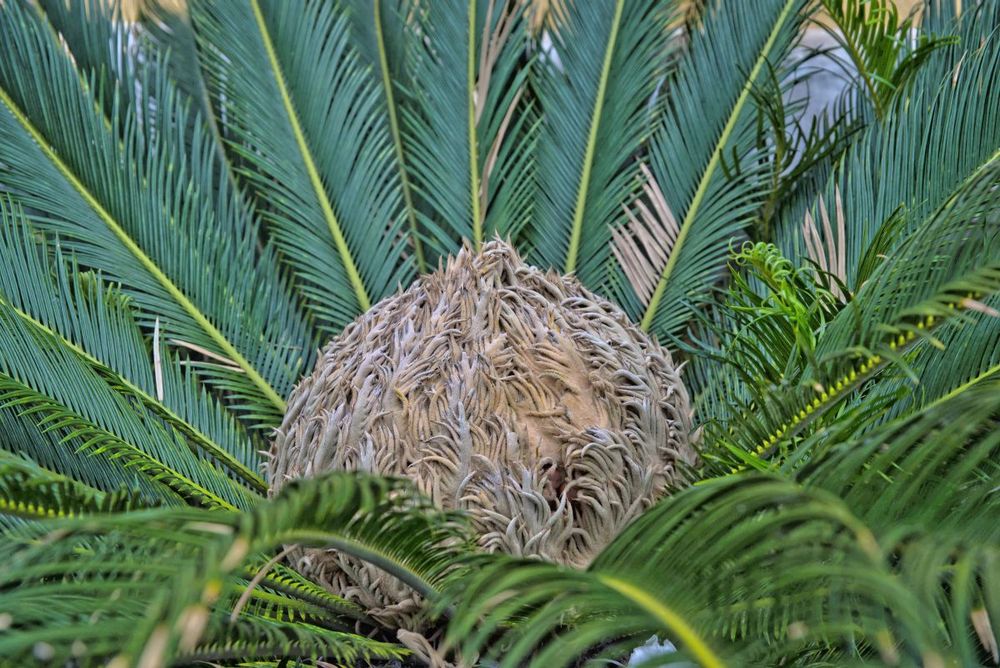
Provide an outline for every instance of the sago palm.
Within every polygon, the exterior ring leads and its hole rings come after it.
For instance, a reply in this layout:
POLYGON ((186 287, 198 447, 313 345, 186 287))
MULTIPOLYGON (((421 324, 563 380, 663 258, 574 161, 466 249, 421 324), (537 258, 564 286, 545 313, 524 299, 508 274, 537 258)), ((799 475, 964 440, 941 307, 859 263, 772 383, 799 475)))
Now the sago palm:
POLYGON ((488 665, 973 665, 1000 662, 1000 188, 1000 4, 933 0, 905 21, 886 0, 562 0, 195 0, 130 8, 95 0, 0 0, 0 656, 5 665, 324 665, 475 664, 488 665), (809 94, 815 71, 836 72, 831 59, 842 59, 843 91, 826 105, 809 94), (838 48, 831 55, 801 46, 807 26, 825 26, 838 48))

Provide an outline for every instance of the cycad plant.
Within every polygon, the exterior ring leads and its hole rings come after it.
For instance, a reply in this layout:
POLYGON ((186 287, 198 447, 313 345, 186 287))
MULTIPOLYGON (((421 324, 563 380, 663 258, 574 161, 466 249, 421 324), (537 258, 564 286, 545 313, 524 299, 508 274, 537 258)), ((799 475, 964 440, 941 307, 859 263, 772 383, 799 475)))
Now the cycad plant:
POLYGON ((129 8, 98 0, 0 0, 0 657, 9 665, 398 665, 402 664, 665 665, 975 665, 1000 663, 1000 160, 1000 4, 931 0, 906 21, 884 0, 548 0, 203 0, 129 8), (447 390, 420 395, 445 402, 420 443, 379 416, 354 421, 366 396, 404 407, 411 397, 386 372, 407 349, 433 374, 435 345, 406 346, 426 297, 444 288, 471 314, 480 302, 499 312, 486 330, 473 317, 433 326, 455 369, 489 368, 468 341, 494 352, 518 340, 523 376, 481 375, 476 392, 510 397, 510 386, 560 387, 567 404, 521 414, 514 398, 503 405, 517 420, 463 412, 478 397, 447 390), (497 468, 496 490, 520 474, 528 492, 505 511, 511 534, 483 544, 483 510, 467 513, 419 476, 384 478, 398 452, 419 450, 450 476, 468 470, 484 452, 456 446, 502 432, 510 448, 562 424, 566 442, 599 463, 574 487, 570 462, 546 456, 497 468), (567 560, 513 538, 533 508, 571 516, 603 487, 636 504, 611 503, 586 523, 601 542, 570 542, 567 560), (835 34, 845 85, 833 103, 816 105, 809 74, 832 56, 799 46, 814 20, 835 34), (343 465, 305 470, 272 486, 284 420, 306 453, 336 444, 343 465), (472 258, 497 237, 508 240, 535 270, 510 261, 487 290, 441 274, 453 255, 471 282, 489 261, 472 258), (550 362, 561 338, 608 354, 577 377, 560 377, 550 362), (386 615, 365 596, 390 582, 418 595, 403 616, 386 615), (347 425, 332 441, 302 436, 337 414, 347 425), (671 483, 622 491, 669 462, 671 483), (626 442, 657 456, 615 468, 626 442), (317 408, 302 424, 290 419, 304 396, 317 408), (347 577, 309 566, 332 554, 347 577), (504 298, 526 306, 507 316, 504 298))

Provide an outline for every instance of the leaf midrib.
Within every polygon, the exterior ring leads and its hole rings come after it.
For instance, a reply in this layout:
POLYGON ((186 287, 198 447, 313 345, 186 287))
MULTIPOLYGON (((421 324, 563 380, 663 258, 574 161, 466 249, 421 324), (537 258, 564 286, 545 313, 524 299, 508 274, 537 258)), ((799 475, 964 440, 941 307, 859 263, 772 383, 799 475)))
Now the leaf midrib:
MULTIPOLYGON (((88 431, 102 435, 106 440, 114 443, 128 452, 127 457, 133 460, 142 460, 162 475, 150 476, 144 472, 141 474, 152 482, 161 484, 175 493, 182 493, 171 480, 179 481, 184 488, 192 490, 203 499, 207 500, 215 507, 228 510, 235 510, 235 506, 208 489, 109 430, 100 426, 64 404, 49 397, 16 378, 4 372, 0 372, 0 379, 6 379, 7 383, 18 388, 19 398, 1 400, 3 407, 14 407, 30 402, 29 412, 39 411, 39 401, 43 402, 41 412, 54 414, 56 410, 61 410, 89 427, 88 431), (162 473, 168 473, 170 477, 165 477, 162 473)), ((84 440, 84 447, 88 448, 94 445, 96 440, 94 436, 88 435, 84 440)), ((79 428, 72 428, 67 438, 83 435, 79 428)), ((97 446, 99 450, 107 447, 102 440, 97 446)), ((56 421, 54 426, 61 426, 64 421, 60 419, 56 421)), ((49 420, 43 419, 39 426, 44 429, 42 425, 49 420)), ((127 459, 125 464, 126 468, 131 462, 127 459)), ((0 395, 5 394, 0 388, 0 395)))
POLYGON ((582 240, 582 232, 599 130, 610 75, 610 71, 624 8, 624 0, 617 0, 611 28, 606 48, 586 144, 579 189, 578 190, 564 272, 568 274, 575 271, 579 250, 582 240))
POLYGON ((724 662, 719 658, 691 625, 678 613, 639 587, 617 577, 604 574, 596 574, 597 578, 601 583, 632 602, 641 608, 664 626, 679 643, 688 649, 700 665, 706 668, 723 668, 724 662))
POLYGON ((181 307, 232 361, 244 371, 246 375, 279 412, 284 413, 286 407, 284 401, 258 371, 215 326, 208 318, 140 247, 56 153, 39 130, 31 122, 4 88, 0 87, 0 100, 28 134, 61 175, 91 208, 112 233, 181 307))
POLYGON ((395 95, 390 73, 381 13, 381 0, 373 0, 373 18, 382 84, 386 101, 387 114, 400 176, 406 214, 410 228, 410 234, 419 272, 423 273, 427 267, 416 218, 416 211, 412 196, 412 188, 407 170, 400 127, 396 110, 395 95))
POLYGON ((640 327, 647 332, 651 327, 667 285, 679 258, 684 244, 709 188, 711 181, 721 161, 722 153, 735 129, 743 109, 750 96, 753 84, 767 60, 781 32, 798 0, 787 0, 758 56, 735 103, 703 173, 681 226, 666 264, 662 272, 657 286, 640 323, 640 327))
MULTIPOLYGON (((479 155, 477 131, 475 94, 476 90, 476 51, 475 46, 476 0, 469 0, 468 6, 467 81, 467 127, 469 150, 470 190, 474 249, 478 251, 482 245, 483 237, 483 224, 480 203, 480 194, 479 155)), ((489 21, 490 17, 486 16, 484 20, 489 21)), ((486 49, 486 42, 481 47, 486 49)), ((485 100, 481 100, 481 104, 485 104, 485 100)))
POLYGON ((254 471, 247 467, 228 451, 193 425, 119 373, 91 354, 74 342, 10 303, 0 296, 0 303, 5 303, 23 320, 31 326, 48 336, 58 340, 64 346, 71 350, 99 373, 113 376, 117 382, 139 398, 141 402, 185 435, 195 441, 203 449, 259 492, 267 492, 267 485, 254 471))
POLYGON ((251 6, 272 74, 280 95, 285 113, 316 198, 355 294, 358 304, 362 311, 371 309, 371 302, 365 286, 325 189, 294 106, 271 36, 258 0, 251 0, 251 6))

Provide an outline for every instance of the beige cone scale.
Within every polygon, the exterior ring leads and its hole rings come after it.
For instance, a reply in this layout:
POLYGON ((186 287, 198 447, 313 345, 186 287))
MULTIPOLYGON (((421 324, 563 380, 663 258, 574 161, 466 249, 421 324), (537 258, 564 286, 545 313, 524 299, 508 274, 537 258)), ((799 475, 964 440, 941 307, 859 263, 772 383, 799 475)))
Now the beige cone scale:
MULTIPOLYGON (((442 508, 468 511, 483 550, 538 557, 573 566, 585 566, 620 530, 672 486, 681 483, 681 465, 693 465, 697 456, 689 440, 690 401, 669 353, 631 323, 619 308, 584 289, 576 280, 525 265, 510 245, 494 240, 475 255, 467 249, 402 292, 375 305, 325 346, 313 374, 301 381, 291 395, 287 413, 273 443, 267 474, 274 493, 290 480, 333 470, 359 470, 410 478, 442 508)), ((420 605, 412 591, 384 573, 329 551, 312 549, 297 554, 298 567, 339 594, 355 601, 385 621, 409 627, 420 605)))

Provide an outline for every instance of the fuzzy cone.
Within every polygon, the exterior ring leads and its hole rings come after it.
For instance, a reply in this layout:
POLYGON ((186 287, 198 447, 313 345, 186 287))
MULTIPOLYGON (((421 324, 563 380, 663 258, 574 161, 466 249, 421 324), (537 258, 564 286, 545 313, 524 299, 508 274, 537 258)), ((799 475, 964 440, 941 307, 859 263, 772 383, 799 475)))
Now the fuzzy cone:
MULTIPOLYGON (((421 278, 406 290, 377 304, 326 345, 314 371, 292 392, 287 413, 273 443, 267 473, 274 494, 289 480, 333 470, 359 470, 410 478, 442 508, 468 511, 483 550, 538 557, 573 566, 584 566, 630 521, 681 479, 680 464, 693 465, 697 456, 689 441, 690 401, 669 353, 631 323, 619 308, 584 289, 576 280, 526 266, 509 245, 496 241, 485 244, 480 255, 464 249, 441 270, 421 278)), ((411 589, 382 572, 331 551, 312 549, 298 552, 298 567, 333 591, 355 601, 386 622, 412 628, 420 603, 411 589)))

